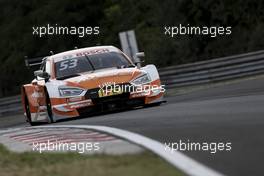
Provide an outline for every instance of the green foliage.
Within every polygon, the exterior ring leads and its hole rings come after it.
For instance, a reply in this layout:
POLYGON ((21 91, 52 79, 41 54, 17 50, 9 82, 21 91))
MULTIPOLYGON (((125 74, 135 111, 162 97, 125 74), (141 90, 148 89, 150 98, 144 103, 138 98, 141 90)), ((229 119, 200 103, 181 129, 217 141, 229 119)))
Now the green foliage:
POLYGON ((184 174, 174 167, 152 153, 146 151, 136 154, 119 155, 91 154, 83 155, 73 152, 57 152, 45 152, 43 153, 33 152, 15 153, 8 150, 2 145, 0 143, 0 176, 26 176, 31 175, 44 176, 48 175, 69 176, 85 176, 89 175, 98 176, 112 175, 117 176, 142 176, 140 175, 149 176, 154 176, 152 175, 161 176, 165 175, 168 176, 183 176, 184 174))
POLYGON ((0 37, 1 35, 0 45, 1 49, 0 64, 0 96, 18 93, 21 85, 28 82, 32 79, 32 74, 28 69, 23 66, 25 55, 32 56, 46 55, 51 50, 59 52, 71 49, 75 46, 82 47, 91 46, 99 44, 104 45, 113 45, 120 47, 118 32, 128 30, 135 29, 140 50, 144 50, 147 56, 146 63, 153 63, 160 67, 176 64, 181 64, 190 62, 235 54, 262 49, 264 45, 263 37, 264 33, 263 26, 264 28, 264 2, 256 0, 239 0, 235 1, 223 0, 210 0, 206 1, 198 0, 174 0, 153 1, 147 0, 143 1, 121 0, 78 0, 74 1, 66 0, 48 1, 26 0, 28 1, 14 0, 10 1, 4 0, 0 0, 0 5, 2 8, 0 12, 0 37), (42 26, 49 24, 67 26, 100 26, 100 35, 81 38, 75 36, 52 36, 40 38, 32 35, 32 26, 42 26), (172 38, 164 35, 164 26, 177 26, 180 24, 190 24, 190 26, 232 26, 232 35, 213 38, 206 36, 179 36, 172 38))

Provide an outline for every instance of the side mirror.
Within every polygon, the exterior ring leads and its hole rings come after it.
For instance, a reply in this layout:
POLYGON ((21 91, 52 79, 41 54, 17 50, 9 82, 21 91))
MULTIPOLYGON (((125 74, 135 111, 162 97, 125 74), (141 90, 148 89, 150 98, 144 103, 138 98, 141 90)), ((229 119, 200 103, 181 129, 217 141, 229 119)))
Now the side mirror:
POLYGON ((38 81, 38 77, 42 78, 46 81, 48 81, 50 77, 50 75, 46 72, 45 72, 42 70, 38 70, 34 72, 34 75, 38 81))
POLYGON ((136 52, 136 57, 139 58, 144 58, 145 57, 145 53, 143 52, 138 52, 137 54, 136 52))
POLYGON ((144 61, 143 58, 145 57, 145 53, 143 52, 138 52, 138 54, 137 52, 135 56, 137 57, 135 58, 134 59, 135 62, 133 63, 139 67, 141 67, 141 63, 145 62, 144 61))

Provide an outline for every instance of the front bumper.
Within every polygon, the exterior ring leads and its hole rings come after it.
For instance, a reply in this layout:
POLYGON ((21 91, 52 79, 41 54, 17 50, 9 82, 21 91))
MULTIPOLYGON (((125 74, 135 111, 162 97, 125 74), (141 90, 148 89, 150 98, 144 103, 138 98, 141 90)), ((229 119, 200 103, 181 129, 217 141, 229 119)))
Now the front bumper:
POLYGON ((156 90, 151 92, 147 91, 137 92, 124 92, 121 94, 103 97, 99 97, 98 92, 100 88, 95 88, 97 89, 92 89, 88 90, 84 96, 80 98, 82 101, 70 102, 69 99, 65 100, 66 103, 53 106, 54 115, 57 119, 71 117, 86 116, 91 114, 112 111, 120 109, 129 108, 140 106, 142 106, 146 104, 150 104, 158 101, 162 101, 163 96, 163 92, 156 90))

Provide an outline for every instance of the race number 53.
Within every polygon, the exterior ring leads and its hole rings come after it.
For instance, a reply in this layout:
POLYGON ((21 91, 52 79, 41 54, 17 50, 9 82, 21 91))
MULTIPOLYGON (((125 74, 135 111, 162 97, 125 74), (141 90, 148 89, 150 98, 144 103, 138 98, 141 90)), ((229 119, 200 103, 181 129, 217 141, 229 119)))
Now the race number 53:
POLYGON ((71 59, 63 61, 60 63, 60 69, 59 70, 61 71, 69 68, 72 69, 70 68, 75 68, 77 65, 77 59, 71 59))

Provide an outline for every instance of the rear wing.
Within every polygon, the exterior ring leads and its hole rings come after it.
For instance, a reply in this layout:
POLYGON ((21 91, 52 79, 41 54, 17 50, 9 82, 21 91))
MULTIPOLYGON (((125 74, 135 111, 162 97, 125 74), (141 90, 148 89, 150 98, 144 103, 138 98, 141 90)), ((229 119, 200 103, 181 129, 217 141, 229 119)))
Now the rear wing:
POLYGON ((25 63, 26 67, 30 67, 34 66, 41 65, 44 60, 48 58, 46 57, 48 56, 42 57, 28 58, 28 56, 25 56, 25 63))

